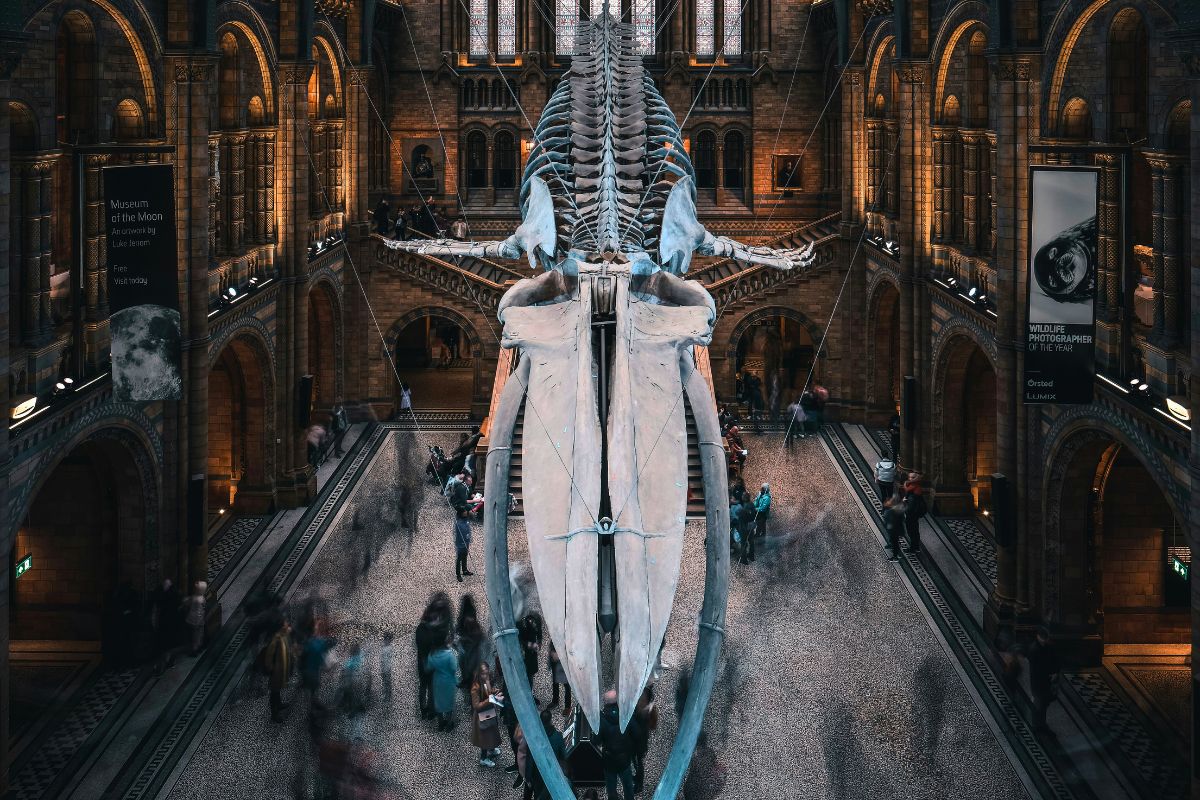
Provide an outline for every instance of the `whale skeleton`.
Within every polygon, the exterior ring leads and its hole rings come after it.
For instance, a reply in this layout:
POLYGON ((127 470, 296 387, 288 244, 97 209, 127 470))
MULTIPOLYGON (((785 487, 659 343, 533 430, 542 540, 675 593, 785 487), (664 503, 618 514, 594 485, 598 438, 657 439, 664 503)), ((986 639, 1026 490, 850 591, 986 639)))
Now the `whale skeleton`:
MULTIPOLYGON (((694 345, 708 345, 717 313, 712 298, 699 283, 683 279, 694 252, 783 269, 806 268, 814 262, 813 246, 796 249, 755 247, 709 233, 696 217, 694 174, 677 122, 634 51, 632 28, 607 11, 579 27, 582 50, 544 108, 526 164, 520 196, 522 221, 513 236, 492 243, 437 239, 386 243, 388 247, 430 255, 526 259, 543 274, 517 282, 501 299, 502 345, 520 354, 491 420, 485 482, 485 531, 488 550, 487 588, 498 653, 507 676, 524 674, 509 587, 507 493, 514 429, 523 404, 537 413, 527 419, 522 452, 525 520, 531 561, 545 623, 591 730, 599 730, 604 656, 602 633, 611 633, 620 725, 625 728, 658 659, 679 581, 687 499, 687 439, 684 397, 696 420, 705 490, 707 566, 694 675, 677 738, 654 798, 673 800, 686 772, 715 677, 723 633, 728 585, 726 461, 711 389, 695 367, 694 345)), ((533 755, 555 800, 574 798, 548 743, 528 684, 509 679, 508 690, 533 755)))

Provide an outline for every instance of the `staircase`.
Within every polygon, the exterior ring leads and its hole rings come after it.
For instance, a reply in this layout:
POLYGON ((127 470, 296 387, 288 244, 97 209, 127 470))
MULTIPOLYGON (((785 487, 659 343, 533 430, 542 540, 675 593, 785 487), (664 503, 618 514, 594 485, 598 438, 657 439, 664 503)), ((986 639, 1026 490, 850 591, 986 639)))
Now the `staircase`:
MULTIPOLYGON (((705 512, 703 476, 696 424, 689 404, 685 411, 686 418, 688 451, 687 460, 687 470, 688 500, 686 513, 689 518, 704 518, 705 512)), ((509 477, 509 491, 516 497, 518 505, 516 513, 523 513, 522 473, 523 441, 523 429, 525 414, 524 402, 518 415, 514 432, 509 477)), ((536 418, 534 423, 536 429, 536 418)))

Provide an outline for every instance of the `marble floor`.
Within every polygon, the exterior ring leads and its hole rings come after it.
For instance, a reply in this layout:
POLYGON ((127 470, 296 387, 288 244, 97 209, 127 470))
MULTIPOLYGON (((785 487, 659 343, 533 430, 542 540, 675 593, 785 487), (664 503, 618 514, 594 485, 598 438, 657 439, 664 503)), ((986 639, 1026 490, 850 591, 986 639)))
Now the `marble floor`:
MULTIPOLYGON (((751 438, 747 483, 772 482, 776 509, 770 534, 755 564, 733 566, 725 649, 719 681, 707 715, 710 740, 728 773, 724 798, 833 798, 1009 798, 1029 796, 1003 742, 997 738, 900 570, 886 560, 879 540, 821 438, 812 436, 785 450, 780 433, 751 438)), ((366 645, 370 667, 377 670, 376 646, 385 630, 395 632, 398 643, 392 702, 374 692, 364 737, 374 751, 373 767, 394 798, 478 798, 519 797, 505 772, 479 766, 462 710, 456 730, 441 734, 416 714, 411 642, 416 623, 430 592, 446 589, 454 600, 473 592, 486 616, 481 526, 476 526, 471 564, 479 574, 461 584, 454 580, 450 512, 433 486, 426 491, 416 535, 389 532, 370 571, 361 576, 362 547, 386 511, 398 469, 397 447, 380 447, 288 596, 296 602, 319 590, 329 598, 339 644, 334 658, 343 659, 353 644, 366 645)), ((283 725, 270 722, 264 686, 244 674, 209 711, 207 729, 182 758, 159 796, 190 800, 229 798, 288 798, 301 796, 312 762, 305 700, 294 682, 284 694, 292 702, 283 725)), ((681 583, 663 657, 665 670, 657 691, 661 713, 647 761, 647 798, 656 782, 675 734, 674 686, 692 659, 704 568, 702 523, 689 523, 681 583)), ((511 561, 525 560, 522 525, 510 525, 511 561)), ((545 701, 549 695, 545 669, 536 678, 535 693, 545 701)), ((428 432, 429 442, 455 439, 453 432, 428 432)), ((326 690, 338 681, 336 665, 326 675, 326 690)), ((506 746, 499 763, 512 763, 506 746)))

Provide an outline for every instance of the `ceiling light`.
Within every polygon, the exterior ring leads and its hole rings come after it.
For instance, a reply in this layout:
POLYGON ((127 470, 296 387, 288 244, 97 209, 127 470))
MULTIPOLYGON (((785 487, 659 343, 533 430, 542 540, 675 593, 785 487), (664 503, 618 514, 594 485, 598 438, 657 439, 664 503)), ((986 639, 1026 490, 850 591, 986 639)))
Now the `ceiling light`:
POLYGON ((1190 409, 1184 404, 1172 398, 1167 398, 1166 403, 1168 411, 1176 418, 1183 421, 1191 421, 1190 409))

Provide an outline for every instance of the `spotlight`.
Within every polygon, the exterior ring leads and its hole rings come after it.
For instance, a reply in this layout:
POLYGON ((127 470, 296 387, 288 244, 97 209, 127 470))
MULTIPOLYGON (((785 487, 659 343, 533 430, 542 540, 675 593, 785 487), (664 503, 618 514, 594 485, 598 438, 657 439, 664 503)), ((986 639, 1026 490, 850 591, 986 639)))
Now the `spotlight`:
POLYGON ((975 299, 980 303, 985 303, 986 301, 986 294, 981 294, 975 299))
POLYGON ((983 509, 982 514, 986 517, 990 516, 990 513, 988 509, 983 509))
POLYGON ((221 508, 218 513, 220 514, 218 515, 223 515, 226 513, 226 509, 225 508, 221 508))
POLYGON ((258 286, 259 280, 258 276, 254 276, 249 279, 248 284, 248 288, 254 288, 258 286))
POLYGON ((1138 390, 1144 394, 1149 394, 1149 387, 1147 383, 1142 383, 1138 386, 1138 390))
POLYGON ((1141 380, 1137 378, 1132 378, 1129 383, 1131 388, 1136 389, 1139 384, 1141 380))
POLYGON ((977 291, 978 291, 976 287, 971 287, 968 292, 968 296, 972 299, 976 298, 977 291))
POLYGON ((37 405, 37 397, 33 395, 21 395, 14 399, 13 405, 11 409, 11 419, 17 420, 27 416, 33 412, 37 405))
POLYGON ((1185 422, 1190 421, 1191 417, 1189 408, 1183 403, 1175 399, 1167 398, 1166 403, 1168 410, 1175 418, 1185 422))
POLYGON ((52 392, 52 399, 60 399, 66 396, 70 391, 67 384, 63 381, 59 381, 54 384, 52 392))
POLYGON ((74 390, 75 386, 74 387, 75 382, 73 378, 67 377, 61 382, 66 386, 67 390, 72 391, 74 390))

